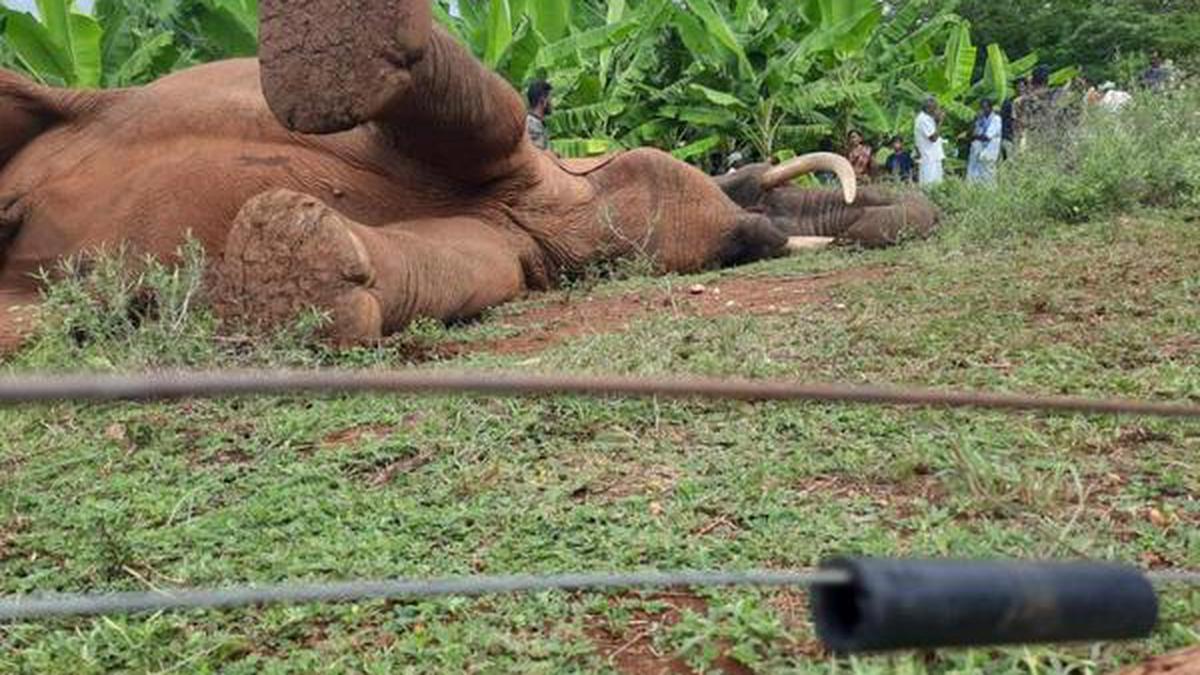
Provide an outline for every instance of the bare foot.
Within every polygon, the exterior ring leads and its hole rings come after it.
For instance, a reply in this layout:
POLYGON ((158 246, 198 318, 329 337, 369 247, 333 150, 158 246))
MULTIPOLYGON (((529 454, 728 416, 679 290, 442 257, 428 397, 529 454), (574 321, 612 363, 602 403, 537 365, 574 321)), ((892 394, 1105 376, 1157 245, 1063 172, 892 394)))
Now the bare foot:
POLYGON ((352 230, 350 222, 316 198, 287 190, 276 190, 249 200, 239 213, 226 241, 224 252, 212 270, 212 295, 215 312, 224 320, 244 327, 263 329, 279 326, 294 320, 308 307, 328 312, 332 321, 325 333, 337 343, 358 343, 380 338, 382 329, 381 305, 371 289, 376 275, 366 248, 352 230))

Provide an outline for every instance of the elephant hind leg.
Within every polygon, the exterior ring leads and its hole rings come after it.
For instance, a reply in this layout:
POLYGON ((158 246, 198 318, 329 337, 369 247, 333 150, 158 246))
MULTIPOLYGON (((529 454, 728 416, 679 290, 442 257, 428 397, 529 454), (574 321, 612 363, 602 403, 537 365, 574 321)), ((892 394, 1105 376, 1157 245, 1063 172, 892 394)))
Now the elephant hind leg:
POLYGON ((374 228, 355 223, 313 197, 282 189, 250 199, 235 219, 222 254, 211 270, 210 292, 216 312, 225 322, 259 330, 286 324, 310 307, 329 313, 332 322, 326 327, 326 337, 340 344, 364 343, 405 328, 413 319, 426 318, 444 321, 470 318, 489 308, 513 298, 526 288, 528 261, 537 259, 536 246, 522 236, 470 218, 422 219, 374 228))
POLYGON ((255 197, 241 209, 226 240, 223 254, 210 271, 210 293, 214 309, 219 317, 242 328, 267 329, 295 320, 305 309, 313 308, 330 313, 326 336, 339 343, 357 343, 381 337, 382 321, 379 301, 370 290, 375 273, 368 253, 345 219, 313 197, 281 189, 255 197))

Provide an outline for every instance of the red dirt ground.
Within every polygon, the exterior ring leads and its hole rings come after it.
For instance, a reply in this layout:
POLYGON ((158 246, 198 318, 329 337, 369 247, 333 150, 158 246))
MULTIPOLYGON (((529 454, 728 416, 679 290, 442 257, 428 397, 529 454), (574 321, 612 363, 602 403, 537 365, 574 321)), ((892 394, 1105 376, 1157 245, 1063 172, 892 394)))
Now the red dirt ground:
MULTIPOLYGON (((590 622, 585 631, 603 658, 618 672, 628 675, 690 675, 695 672, 685 660, 673 654, 660 652, 655 648, 654 638, 657 633, 668 630, 682 619, 685 610, 703 615, 708 613, 708 605, 703 599, 685 592, 654 594, 645 598, 668 606, 661 612, 636 611, 624 632, 618 632, 599 619, 590 622)), ((754 672, 730 656, 721 655, 711 666, 717 672, 739 675, 754 672)), ((621 604, 625 598, 613 598, 610 602, 621 604)))
POLYGON ((1200 647, 1194 647, 1151 659, 1142 664, 1120 672, 1118 675, 1200 675, 1200 647))
POLYGON ((500 326, 519 331, 515 336, 479 343, 456 343, 444 346, 441 356, 453 356, 480 351, 506 355, 532 354, 579 336, 619 332, 635 321, 664 312, 683 317, 705 316, 789 314, 801 307, 827 298, 825 291, 844 282, 885 278, 893 270, 883 267, 867 267, 799 277, 734 277, 722 279, 703 286, 688 284, 644 290, 604 298, 572 297, 565 293, 547 303, 495 319, 500 326))
POLYGON ((38 296, 34 293, 25 294, 13 293, 0 293, 0 355, 15 351, 23 341, 30 329, 30 322, 31 306, 38 301, 38 296))

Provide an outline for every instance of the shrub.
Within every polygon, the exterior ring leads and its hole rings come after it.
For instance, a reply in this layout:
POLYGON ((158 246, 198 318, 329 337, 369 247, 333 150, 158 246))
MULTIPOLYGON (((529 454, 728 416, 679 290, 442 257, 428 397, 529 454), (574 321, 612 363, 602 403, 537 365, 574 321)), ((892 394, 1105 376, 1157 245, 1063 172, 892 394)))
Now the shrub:
POLYGON ((64 259, 53 272, 42 271, 44 301, 39 327, 30 345, 20 353, 20 362, 28 366, 103 369, 120 365, 139 366, 185 366, 211 360, 214 354, 214 319, 201 305, 204 253, 199 243, 191 240, 179 250, 180 263, 171 265, 146 257, 136 257, 123 248, 64 259))
POLYGON ((1029 234, 1052 221, 1079 223, 1125 213, 1141 207, 1194 207, 1200 205, 1200 111, 1200 85, 1158 95, 1143 93, 1118 114, 1091 109, 1073 127, 1033 136, 1024 151, 1000 165, 997 188, 974 186, 953 178, 934 191, 934 197, 950 216, 951 228, 983 242, 1013 234, 1029 234))

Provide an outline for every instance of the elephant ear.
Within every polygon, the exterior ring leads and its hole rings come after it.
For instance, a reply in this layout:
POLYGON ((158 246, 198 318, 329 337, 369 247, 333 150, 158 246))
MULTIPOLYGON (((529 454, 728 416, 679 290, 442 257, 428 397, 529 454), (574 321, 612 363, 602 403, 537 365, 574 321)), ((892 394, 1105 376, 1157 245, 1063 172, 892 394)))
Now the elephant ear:
POLYGON ((53 90, 39 86, 12 72, 0 70, 0 169, 27 144, 45 130, 62 120, 65 113, 57 103, 57 97, 53 90))

